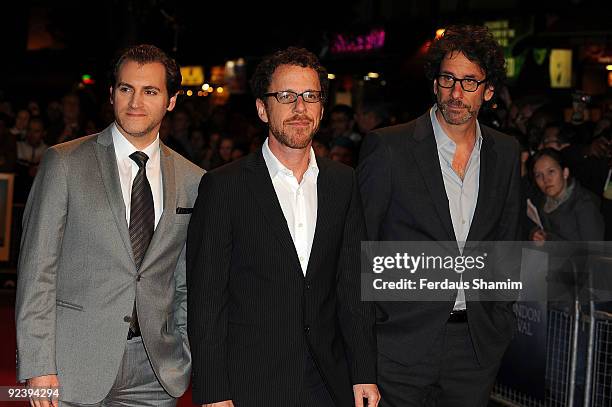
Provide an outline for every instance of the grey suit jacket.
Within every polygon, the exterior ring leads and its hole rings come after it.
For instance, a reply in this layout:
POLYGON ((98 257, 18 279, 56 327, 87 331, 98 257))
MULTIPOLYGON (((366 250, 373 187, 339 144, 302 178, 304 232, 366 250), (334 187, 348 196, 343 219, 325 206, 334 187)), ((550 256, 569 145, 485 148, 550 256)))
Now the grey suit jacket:
POLYGON ((18 380, 46 374, 59 374, 61 400, 87 404, 101 401, 109 391, 116 377, 124 351, 132 308, 135 299, 144 344, 156 375, 167 392, 174 397, 180 396, 188 386, 191 360, 186 329, 185 243, 190 214, 176 208, 192 208, 203 171, 161 143, 161 163, 163 190, 163 212, 138 274, 132 252, 110 127, 99 133, 49 148, 43 159, 25 209, 19 266, 16 313, 18 360, 18 380))

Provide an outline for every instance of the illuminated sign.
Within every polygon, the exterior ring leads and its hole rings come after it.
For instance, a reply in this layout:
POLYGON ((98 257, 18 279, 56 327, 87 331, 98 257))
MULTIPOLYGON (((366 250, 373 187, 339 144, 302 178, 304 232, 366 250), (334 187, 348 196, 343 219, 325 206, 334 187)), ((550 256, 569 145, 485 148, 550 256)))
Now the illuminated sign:
POLYGON ((571 88, 572 64, 572 50, 566 49, 553 49, 550 54, 550 63, 549 67, 551 88, 571 88))
POLYGON ((336 34, 331 42, 331 53, 344 53, 367 52, 383 48, 385 41, 385 31, 382 29, 372 29, 368 34, 352 36, 343 34, 336 34))
POLYGON ((201 86, 204 82, 204 71, 202 66, 185 66, 180 68, 182 79, 181 86, 201 86))

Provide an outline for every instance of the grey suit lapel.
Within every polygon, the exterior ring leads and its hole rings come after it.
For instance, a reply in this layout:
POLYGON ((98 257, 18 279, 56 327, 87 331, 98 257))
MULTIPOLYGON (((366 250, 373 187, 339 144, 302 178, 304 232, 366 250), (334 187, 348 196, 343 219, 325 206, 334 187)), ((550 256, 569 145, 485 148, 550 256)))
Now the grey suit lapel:
POLYGON ((123 198, 113 142, 112 139, 111 127, 109 126, 99 134, 95 146, 95 150, 100 172, 105 188, 109 204, 113 213, 118 229, 118 230, 127 252, 134 266, 134 272, 136 268, 130 240, 128 227, 125 214, 126 210, 123 198))
POLYGON ((143 271, 155 258, 156 249, 162 242, 164 238, 168 239, 168 233, 166 233, 173 220, 172 214, 176 209, 176 188, 174 160, 171 152, 160 140, 160 162, 162 178, 163 200, 163 211, 148 248, 145 254, 141 268, 143 271))

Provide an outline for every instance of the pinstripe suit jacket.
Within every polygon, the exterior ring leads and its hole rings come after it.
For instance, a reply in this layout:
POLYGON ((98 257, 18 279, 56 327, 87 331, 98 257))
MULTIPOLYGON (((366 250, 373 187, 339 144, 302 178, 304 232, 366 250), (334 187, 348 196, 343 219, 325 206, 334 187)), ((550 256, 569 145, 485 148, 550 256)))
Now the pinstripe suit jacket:
POLYGON ((196 404, 232 399, 236 406, 291 406, 296 404, 303 384, 305 352, 310 351, 337 406, 353 406, 352 383, 375 383, 375 340, 372 305, 360 301, 359 256, 360 242, 366 234, 357 183, 351 168, 326 159, 318 159, 318 211, 315 234, 307 271, 304 275, 261 151, 211 172, 202 179, 189 228, 187 249, 188 313, 188 329, 193 357, 193 395, 196 404))

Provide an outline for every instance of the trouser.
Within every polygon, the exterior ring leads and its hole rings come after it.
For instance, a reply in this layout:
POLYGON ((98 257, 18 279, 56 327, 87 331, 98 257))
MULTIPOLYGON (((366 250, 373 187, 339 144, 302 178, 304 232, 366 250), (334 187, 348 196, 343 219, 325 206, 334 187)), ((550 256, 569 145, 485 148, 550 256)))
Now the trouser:
POLYGON ((334 407, 335 405, 316 366, 316 365, 309 352, 305 351, 305 357, 306 361, 305 365, 304 378, 301 395, 296 407, 334 407))
POLYGON ((479 365, 469 333, 467 321, 460 323, 447 323, 441 335, 436 338, 428 354, 414 365, 406 366, 379 354, 378 361, 378 383, 382 398, 379 407, 487 407, 490 393, 495 381, 500 362, 486 366, 479 365))
POLYGON ((79 404, 60 401, 60 407, 135 407, 142 406, 175 407, 177 400, 165 391, 156 377, 145 350, 141 337, 136 337, 127 341, 123 358, 115 381, 109 393, 101 402, 94 404, 79 404))

